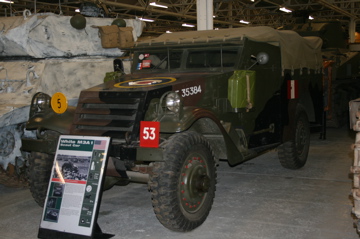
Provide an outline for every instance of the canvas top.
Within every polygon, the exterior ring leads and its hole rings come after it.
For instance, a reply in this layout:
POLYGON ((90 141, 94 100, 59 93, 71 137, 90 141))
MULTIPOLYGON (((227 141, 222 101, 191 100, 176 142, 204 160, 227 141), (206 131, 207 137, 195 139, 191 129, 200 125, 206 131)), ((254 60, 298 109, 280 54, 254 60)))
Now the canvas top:
POLYGON ((288 30, 276 30, 270 27, 261 26, 259 27, 251 27, 235 28, 215 30, 189 31, 185 32, 167 33, 153 39, 143 41, 137 43, 137 46, 166 45, 215 43, 222 42, 234 42, 239 41, 245 38, 260 42, 266 42, 273 45, 280 46, 282 61, 282 69, 295 69, 308 68, 318 70, 322 68, 322 57, 321 52, 322 40, 318 37, 302 37, 296 32, 288 30))

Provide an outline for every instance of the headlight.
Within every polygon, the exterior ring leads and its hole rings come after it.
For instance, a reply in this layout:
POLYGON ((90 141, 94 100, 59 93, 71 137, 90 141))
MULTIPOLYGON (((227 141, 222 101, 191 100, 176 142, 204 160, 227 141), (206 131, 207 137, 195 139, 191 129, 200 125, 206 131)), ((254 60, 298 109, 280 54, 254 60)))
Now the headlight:
POLYGON ((182 103, 182 98, 175 92, 170 92, 166 97, 166 106, 168 109, 169 110, 175 113, 178 113, 180 110, 182 103))
POLYGON ((39 113, 51 107, 50 106, 51 97, 45 93, 39 92, 35 94, 32 99, 30 113, 30 117, 37 113, 39 113))

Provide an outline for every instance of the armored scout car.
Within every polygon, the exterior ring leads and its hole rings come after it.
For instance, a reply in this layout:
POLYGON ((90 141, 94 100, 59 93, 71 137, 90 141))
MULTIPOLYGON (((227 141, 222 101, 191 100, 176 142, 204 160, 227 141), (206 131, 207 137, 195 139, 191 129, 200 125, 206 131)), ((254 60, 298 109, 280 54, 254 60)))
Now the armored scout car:
POLYGON ((131 50, 133 58, 132 73, 82 91, 76 108, 69 107, 62 115, 53 111, 49 104, 51 97, 42 93, 35 95, 32 101, 30 116, 26 129, 37 131, 37 139, 22 138, 22 149, 32 152, 30 171, 31 191, 38 204, 43 205, 59 134, 98 136, 108 136, 112 137, 106 184, 125 184, 131 181, 140 181, 148 183, 156 216, 165 227, 177 231, 189 231, 201 225, 208 216, 215 195, 216 177, 216 166, 219 160, 227 160, 230 165, 236 165, 252 158, 267 150, 277 147, 280 164, 288 169, 298 169, 305 165, 309 149, 310 127, 320 125, 322 121, 322 78, 321 39, 316 37, 303 38, 293 31, 279 31, 265 27, 171 33, 162 35, 156 39, 140 42, 131 50))

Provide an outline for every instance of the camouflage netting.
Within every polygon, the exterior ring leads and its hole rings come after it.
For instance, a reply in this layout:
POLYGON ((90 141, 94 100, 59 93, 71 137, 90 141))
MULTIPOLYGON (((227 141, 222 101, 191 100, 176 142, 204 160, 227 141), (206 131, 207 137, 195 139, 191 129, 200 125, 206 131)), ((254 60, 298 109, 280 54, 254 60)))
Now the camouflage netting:
MULTIPOLYGON (((52 14, 45 14, 26 17, 6 17, 0 18, 0 64, 0 166, 7 170, 8 164, 15 165, 17 160, 23 162, 24 158, 20 149, 21 145, 21 136, 30 132, 23 130, 24 124, 28 119, 30 103, 33 95, 39 91, 52 95, 56 92, 63 92, 69 100, 69 105, 74 105, 81 90, 102 83, 107 72, 113 72, 113 60, 117 57, 123 56, 124 52, 118 48, 103 49, 98 29, 91 26, 110 26, 114 18, 86 18, 86 27, 82 29, 77 29, 70 24, 71 16, 60 16, 52 14)), ((133 40, 137 40, 142 33, 143 23, 135 19, 124 19, 128 27, 132 27, 133 40)))
MULTIPOLYGON (((118 56, 122 54, 121 50, 116 48, 106 49, 102 48, 98 29, 91 26, 105 26, 110 25, 114 19, 110 18, 86 18, 86 28, 79 30, 71 26, 70 22, 71 16, 43 15, 35 15, 28 18, 20 17, 8 17, 0 18, 0 56, 29 56, 35 58, 64 57, 83 56, 118 56)), ((135 42, 142 32, 143 24, 140 20, 132 19, 125 19, 127 26, 133 28, 133 37, 135 42)))

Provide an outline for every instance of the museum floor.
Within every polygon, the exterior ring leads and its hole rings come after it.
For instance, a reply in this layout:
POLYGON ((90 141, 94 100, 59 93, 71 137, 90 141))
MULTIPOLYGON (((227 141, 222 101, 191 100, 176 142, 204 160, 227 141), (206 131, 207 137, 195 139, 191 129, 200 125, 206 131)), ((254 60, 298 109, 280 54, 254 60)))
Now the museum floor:
MULTIPOLYGON (((152 210, 150 198, 146 185, 138 184, 131 184, 125 187, 116 187, 104 192, 98 220, 99 225, 104 233, 112 234, 114 239, 214 239, 348 239, 354 239, 359 238, 353 225, 353 218, 351 214, 352 200, 350 196, 352 184, 352 179, 349 173, 353 158, 353 152, 349 146, 354 143, 355 134, 345 127, 340 129, 329 128, 327 134, 327 140, 319 140, 317 135, 313 135, 308 161, 305 167, 296 171, 281 168, 275 150, 235 167, 229 167, 226 162, 221 162, 218 168, 218 183, 214 204, 209 216, 203 225, 193 231, 186 233, 179 233, 170 231, 162 226, 157 220, 152 210)), ((0 186, 0 239, 37 238, 42 209, 33 201, 28 189, 0 186)))

